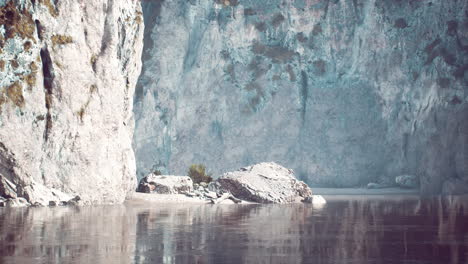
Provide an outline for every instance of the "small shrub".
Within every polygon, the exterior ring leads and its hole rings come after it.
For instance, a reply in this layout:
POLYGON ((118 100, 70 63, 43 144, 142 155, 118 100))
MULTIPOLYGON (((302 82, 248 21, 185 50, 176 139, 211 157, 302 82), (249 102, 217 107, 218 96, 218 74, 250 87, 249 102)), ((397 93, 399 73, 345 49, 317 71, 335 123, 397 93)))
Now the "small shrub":
POLYGON ((200 182, 204 182, 208 183, 212 181, 213 180, 211 176, 211 175, 206 173, 206 168, 204 165, 200 164, 192 164, 189 169, 188 174, 188 175, 192 180, 194 183, 199 184, 200 182))
POLYGON ((154 170, 152 173, 153 174, 158 176, 163 174, 162 173, 160 170, 154 170))

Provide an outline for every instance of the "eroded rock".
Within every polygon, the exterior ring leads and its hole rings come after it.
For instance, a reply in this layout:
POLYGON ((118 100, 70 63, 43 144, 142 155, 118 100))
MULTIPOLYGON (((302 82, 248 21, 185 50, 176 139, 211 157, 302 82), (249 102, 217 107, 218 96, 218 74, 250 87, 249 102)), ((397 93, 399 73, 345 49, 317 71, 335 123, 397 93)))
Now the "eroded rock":
POLYGON ((5 198, 17 198, 17 194, 16 185, 10 181, 5 177, 2 175, 0 175, 0 196, 4 197, 5 198))
MULTIPOLYGON (((16 185, 16 194, 34 204, 48 205, 49 201, 66 201, 78 194, 88 203, 116 203, 123 202, 128 193, 136 188, 135 161, 132 147, 133 125, 133 95, 135 84, 140 72, 143 30, 140 1, 108 0, 89 1, 85 4, 74 0, 49 1, 17 0, 0 0, 0 173, 16 185), (68 194, 60 196, 59 191, 68 194)), ((2 180, 1 187, 8 197, 15 197, 14 192, 2 180)))
POLYGON ((159 175, 150 174, 142 179, 139 184, 137 191, 147 193, 170 194, 180 194, 189 193, 193 191, 193 182, 191 178, 187 176, 160 175, 159 175))
POLYGON ((0 202, 0 206, 3 207, 23 207, 30 206, 30 204, 25 198, 19 197, 17 198, 12 198, 8 199, 5 201, 0 202))
POLYGON ((273 162, 261 163, 251 166, 243 168, 237 171, 225 173, 220 178, 216 180, 216 184, 221 191, 230 193, 235 197, 239 199, 249 201, 261 203, 290 203, 295 202, 300 198, 304 199, 312 196, 312 191, 305 183, 296 179, 292 170, 283 167, 273 162))
POLYGON ((186 167, 195 158, 208 164, 212 173, 217 175, 245 165, 246 160, 252 164, 267 160, 274 160, 291 168, 307 183, 324 186, 356 187, 372 181, 394 183, 395 176, 402 172, 421 175, 421 189, 431 193, 439 193, 444 179, 468 174, 465 152, 468 132, 468 101, 467 94, 468 63, 466 52, 468 43, 466 1, 323 1, 301 0, 291 1, 267 0, 237 1, 238 5, 220 6, 209 0, 173 1, 142 1, 144 15, 153 18, 145 24, 146 43, 143 59, 145 66, 140 79, 135 97, 135 145, 138 173, 142 178, 156 165, 177 174, 185 173, 186 167), (217 23, 208 23, 214 16, 217 23))

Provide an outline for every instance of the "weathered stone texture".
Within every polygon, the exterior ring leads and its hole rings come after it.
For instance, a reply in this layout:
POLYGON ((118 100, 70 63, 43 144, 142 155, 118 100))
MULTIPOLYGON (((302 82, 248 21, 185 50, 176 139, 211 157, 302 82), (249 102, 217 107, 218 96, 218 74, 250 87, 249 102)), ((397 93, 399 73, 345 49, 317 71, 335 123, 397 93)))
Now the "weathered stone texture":
POLYGON ((453 178, 467 178, 468 110, 467 94, 468 84, 468 17, 468 1, 394 1, 372 0, 340 1, 284 0, 246 0, 227 5, 220 1, 207 0, 193 1, 178 0, 174 1, 147 1, 142 4, 146 24, 142 75, 137 86, 135 96, 136 129, 134 138, 139 178, 157 168, 175 175, 184 172, 191 163, 204 163, 216 175, 253 163, 273 160, 292 168, 308 184, 340 187, 364 185, 370 182, 393 183, 396 176, 404 174, 416 175, 420 178, 421 190, 426 193, 439 193, 444 181, 453 178))
POLYGON ((105 203, 122 202, 128 192, 136 187, 134 154, 131 145, 133 133, 133 92, 140 71, 143 27, 141 20, 141 5, 139 1, 109 0, 84 1, 68 0, 1 0, 0 8, 0 174, 17 186, 17 194, 32 203, 38 202, 47 205, 49 201, 68 200, 78 194, 87 203, 105 203))

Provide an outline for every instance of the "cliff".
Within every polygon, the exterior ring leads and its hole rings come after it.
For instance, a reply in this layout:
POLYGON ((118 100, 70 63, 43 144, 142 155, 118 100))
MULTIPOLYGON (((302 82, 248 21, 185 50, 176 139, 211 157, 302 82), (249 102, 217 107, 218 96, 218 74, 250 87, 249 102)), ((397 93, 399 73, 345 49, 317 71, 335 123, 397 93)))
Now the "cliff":
POLYGON ((13 184, 13 193, 30 201, 46 204, 50 201, 61 200, 78 195, 87 203, 107 203, 122 202, 129 191, 136 187, 134 154, 131 145, 133 134, 133 92, 140 71, 143 30, 141 5, 138 1, 108 0, 79 1, 71 0, 1 0, 0 5, 0 175, 13 184))
POLYGON ((465 150, 468 144, 468 110, 467 106, 468 74, 468 5, 466 1, 393 1, 371 0, 335 1, 299 0, 293 1, 224 0, 173 1, 143 1, 145 32, 142 74, 138 82, 135 95, 136 128, 134 140, 139 178, 155 168, 173 174, 182 174, 193 163, 205 163, 215 175, 247 165, 263 161, 275 161, 294 169, 300 178, 310 184, 342 187, 361 185, 370 181, 391 182, 399 174, 413 174, 419 176, 422 193, 439 193, 444 183, 458 178, 468 182, 468 156, 465 150))

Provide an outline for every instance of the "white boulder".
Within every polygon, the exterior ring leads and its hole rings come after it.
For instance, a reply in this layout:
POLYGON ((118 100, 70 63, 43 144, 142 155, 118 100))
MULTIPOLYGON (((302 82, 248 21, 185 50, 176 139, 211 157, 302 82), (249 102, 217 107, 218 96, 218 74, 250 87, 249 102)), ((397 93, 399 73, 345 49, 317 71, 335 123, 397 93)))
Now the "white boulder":
POLYGON ((150 193, 167 194, 180 194, 189 193, 193 191, 193 182, 191 178, 186 176, 160 175, 150 174, 142 179, 138 187, 138 192, 150 193))
POLYGON ((216 181, 216 186, 220 191, 229 192, 235 197, 243 200, 261 203, 289 203, 304 199, 312 196, 312 191, 305 183, 296 179, 292 170, 283 167, 273 162, 261 163, 251 166, 243 168, 237 171, 225 173, 216 181))

